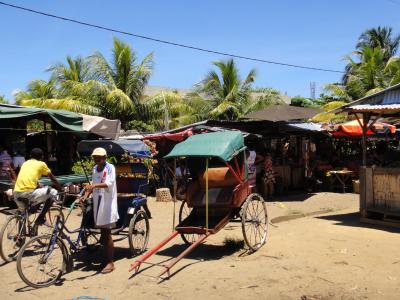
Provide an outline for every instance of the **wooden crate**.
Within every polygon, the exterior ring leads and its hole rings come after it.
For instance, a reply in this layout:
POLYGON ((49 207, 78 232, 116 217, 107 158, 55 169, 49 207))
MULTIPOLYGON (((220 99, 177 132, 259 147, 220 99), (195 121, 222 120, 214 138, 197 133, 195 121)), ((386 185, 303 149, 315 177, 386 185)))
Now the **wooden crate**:
POLYGON ((380 224, 384 224, 389 226, 393 226, 393 223, 400 223, 400 168, 360 168, 360 212, 362 217, 362 221, 369 220, 378 220, 380 224))

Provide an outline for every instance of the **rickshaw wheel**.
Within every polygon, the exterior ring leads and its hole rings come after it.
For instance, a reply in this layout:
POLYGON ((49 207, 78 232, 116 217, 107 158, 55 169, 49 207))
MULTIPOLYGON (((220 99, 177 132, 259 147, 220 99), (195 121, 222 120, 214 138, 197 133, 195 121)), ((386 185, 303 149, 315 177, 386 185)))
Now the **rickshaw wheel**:
POLYGON ((241 212, 242 233, 243 233, 244 240, 250 251, 255 252, 265 244, 267 240, 268 234, 268 215, 267 211, 266 204, 262 196, 256 193, 253 193, 248 196, 245 202, 242 207, 241 212))
POLYGON ((129 244, 132 255, 136 255, 140 254, 144 252, 147 246, 148 242, 150 229, 148 216, 143 210, 139 210, 131 219, 129 225, 129 231, 128 236, 129 244))
MULTIPOLYGON (((180 223, 187 217, 188 217, 192 210, 192 208, 188 207, 186 201, 187 200, 183 200, 180 207, 179 212, 179 223, 180 223)), ((190 245, 192 244, 198 239, 199 235, 197 234, 186 234, 180 233, 181 237, 185 244, 190 245)))

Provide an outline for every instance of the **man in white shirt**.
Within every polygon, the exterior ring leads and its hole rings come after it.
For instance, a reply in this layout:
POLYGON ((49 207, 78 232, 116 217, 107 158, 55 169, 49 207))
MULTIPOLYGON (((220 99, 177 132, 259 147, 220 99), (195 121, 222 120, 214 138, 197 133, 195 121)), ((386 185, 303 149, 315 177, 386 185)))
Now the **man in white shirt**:
POLYGON ((92 183, 84 188, 90 193, 92 191, 93 199, 93 209, 95 226, 101 229, 101 237, 100 239, 105 249, 105 266, 100 273, 106 274, 111 272, 115 269, 113 261, 114 247, 111 231, 115 226, 119 218, 118 212, 117 201, 116 175, 114 166, 106 161, 107 153, 105 149, 101 148, 95 148, 92 154, 92 158, 97 165, 93 168, 92 183))

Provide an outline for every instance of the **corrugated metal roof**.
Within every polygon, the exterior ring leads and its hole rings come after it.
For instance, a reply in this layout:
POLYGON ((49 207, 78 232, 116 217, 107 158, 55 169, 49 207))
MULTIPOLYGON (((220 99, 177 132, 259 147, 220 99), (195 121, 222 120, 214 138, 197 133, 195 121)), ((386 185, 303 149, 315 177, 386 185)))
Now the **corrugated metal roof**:
POLYGON ((314 131, 324 131, 321 124, 314 123, 310 122, 311 123, 307 123, 303 122, 305 123, 290 123, 287 125, 294 127, 305 130, 314 131))
POLYGON ((396 104, 378 105, 372 105, 366 104, 364 105, 355 105, 348 108, 351 110, 361 111, 374 110, 378 111, 381 110, 400 110, 400 104, 396 104))
POLYGON ((395 89, 387 91, 384 95, 384 97, 382 103, 383 104, 400 104, 400 87, 399 89, 395 89))

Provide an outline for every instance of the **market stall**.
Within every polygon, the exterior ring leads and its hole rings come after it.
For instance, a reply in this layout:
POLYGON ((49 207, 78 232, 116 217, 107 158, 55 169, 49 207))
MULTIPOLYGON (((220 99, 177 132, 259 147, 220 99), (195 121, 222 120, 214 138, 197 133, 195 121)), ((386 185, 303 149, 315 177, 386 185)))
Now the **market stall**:
MULTIPOLYGON (((400 227, 400 193, 399 189, 400 175, 400 168, 387 167, 379 168, 373 165, 368 166, 368 151, 367 147, 368 133, 376 122, 381 118, 398 118, 400 115, 400 84, 391 87, 353 102, 339 109, 337 112, 341 113, 345 112, 354 116, 362 128, 362 158, 363 166, 360 170, 360 210, 362 222, 400 227)), ((393 157, 392 164, 396 163, 394 155, 393 157)))

